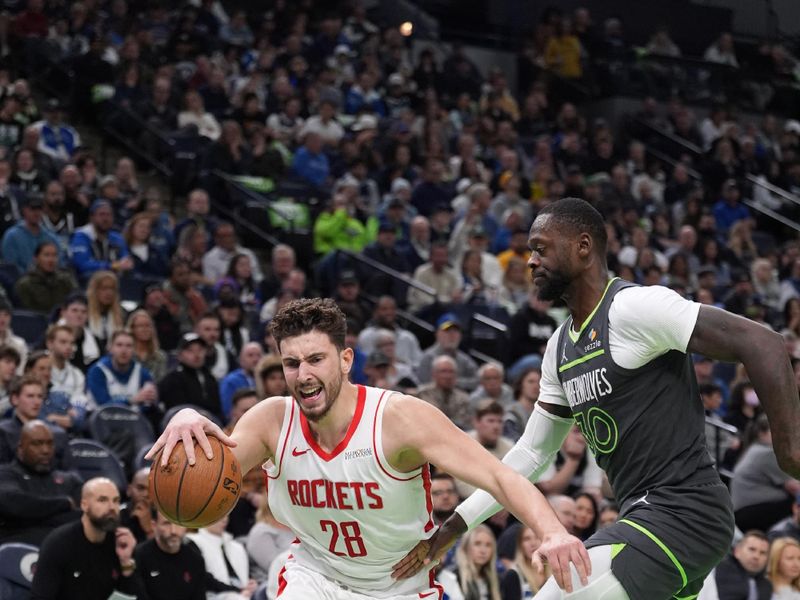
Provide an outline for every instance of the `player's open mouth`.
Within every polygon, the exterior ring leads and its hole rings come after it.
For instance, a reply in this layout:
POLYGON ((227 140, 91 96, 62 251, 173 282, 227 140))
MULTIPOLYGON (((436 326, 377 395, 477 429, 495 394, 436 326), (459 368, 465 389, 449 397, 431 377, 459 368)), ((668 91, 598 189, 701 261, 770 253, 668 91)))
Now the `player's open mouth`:
POLYGON ((322 386, 316 386, 311 388, 299 389, 298 392, 302 400, 314 400, 318 397, 322 390, 322 386))

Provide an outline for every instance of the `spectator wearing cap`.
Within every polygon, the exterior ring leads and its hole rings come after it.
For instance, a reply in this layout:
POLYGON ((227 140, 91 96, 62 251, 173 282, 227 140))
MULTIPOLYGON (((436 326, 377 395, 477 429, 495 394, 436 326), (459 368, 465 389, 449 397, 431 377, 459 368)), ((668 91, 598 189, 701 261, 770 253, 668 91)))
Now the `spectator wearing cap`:
POLYGON ((741 203, 741 192, 738 184, 735 179, 727 179, 722 187, 721 197, 714 205, 713 212, 716 223, 717 232, 721 235, 726 236, 728 231, 734 223, 740 220, 750 218, 750 212, 747 206, 741 203))
POLYGON ((367 380, 366 385, 374 387, 378 387, 386 389, 395 389, 389 384, 388 377, 388 372, 391 366, 391 361, 387 355, 379 351, 374 351, 368 355, 364 370, 367 380))
POLYGON ((32 268, 15 282, 14 289, 20 308, 45 313, 49 313, 58 306, 76 289, 77 285, 71 273, 58 267, 59 250, 57 243, 50 241, 43 241, 36 248, 34 254, 32 268))
POLYGON ((386 81, 386 94, 384 99, 387 115, 392 118, 397 118, 401 116, 410 108, 411 104, 404 76, 398 72, 391 73, 386 81))
POLYGON ((432 379, 432 367, 434 359, 443 355, 448 356, 455 361, 457 374, 456 387, 462 390, 474 390, 478 382, 477 377, 478 367, 474 360, 459 348, 462 340, 462 327, 461 323, 454 313, 445 313, 436 322, 436 342, 424 351, 417 370, 417 378, 422 383, 429 383, 432 379))
POLYGON ((360 296, 361 292, 361 286, 357 273, 351 269, 345 269, 340 272, 337 278, 337 284, 334 298, 339 308, 344 312, 347 317, 357 323, 359 330, 363 328, 368 319, 371 312, 360 296))
POLYGON ((148 412, 154 410, 158 398, 156 388, 149 370, 136 360, 134 350, 134 338, 129 331, 121 329, 112 333, 108 346, 108 353, 90 367, 86 375, 87 391, 91 402, 98 406, 109 404, 120 404, 141 409, 148 412))
POLYGON ((699 385, 712 384, 720 388, 723 396, 723 407, 721 411, 724 414, 728 408, 728 403, 730 395, 730 389, 726 383, 714 374, 715 361, 704 355, 696 353, 692 355, 692 360, 696 379, 699 385))
POLYGON ((22 219, 3 234, 2 243, 2 256, 4 261, 16 265, 23 274, 31 267, 37 247, 44 242, 51 242, 58 248, 58 239, 41 226, 43 203, 42 198, 37 196, 31 196, 22 204, 22 219))
POLYGON ((99 199, 93 202, 90 208, 89 224, 77 229, 70 239, 70 250, 72 265, 76 271, 80 282, 85 284, 94 272, 101 270, 111 270, 119 274, 132 269, 134 264, 124 239, 120 234, 112 230, 114 219, 113 209, 110 201, 99 199))
POLYGON ((386 117, 386 106, 380 94, 375 88, 375 77, 370 69, 364 69, 357 75, 357 83, 350 87, 345 97, 345 101, 344 112, 351 115, 357 115, 363 111, 375 113, 379 117, 386 117))
POLYGON ((724 308, 730 312, 744 316, 748 316, 748 310, 755 304, 756 300, 750 274, 746 271, 735 271, 731 277, 732 288, 723 300, 724 304, 724 308))
POLYGON ((260 264, 252 250, 241 246, 238 242, 234 227, 231 223, 221 222, 214 232, 214 240, 215 244, 202 258, 203 270, 203 276, 207 280, 216 282, 228 273, 230 260, 237 254, 245 255, 249 258, 254 282, 258 285, 263 278, 260 264))
POLYGON ((76 129, 63 122, 63 108, 57 99, 50 99, 46 104, 43 110, 43 120, 33 125, 38 128, 40 136, 38 149, 43 153, 51 157, 59 166, 71 161, 76 149, 81 145, 81 139, 76 129))
POLYGON ((260 344, 256 342, 249 342, 243 345, 238 357, 239 367, 227 375, 220 383, 220 400, 222 413, 226 420, 230 417, 233 396, 239 389, 256 389, 256 376, 255 369, 264 354, 260 344))
POLYGON ((169 276, 163 286, 165 298, 163 303, 173 318, 177 320, 181 332, 185 333, 191 331, 196 320, 207 311, 207 304, 203 297, 191 284, 192 274, 188 263, 174 258, 170 265, 169 276))
POLYGON ((387 384, 386 389, 395 389, 409 393, 415 393, 418 383, 412 367, 408 364, 397 359, 397 345, 398 335, 394 331, 387 329, 380 329, 375 336, 375 352, 387 357, 389 363, 385 373, 385 377, 387 384))
POLYGON ((719 420, 723 402, 722 389, 714 384, 703 384, 698 386, 698 389, 706 417, 705 430, 706 445, 712 458, 719 468, 732 468, 741 447, 741 440, 736 434, 715 426, 712 421, 719 420))
MULTIPOLYGON (((473 428, 466 433, 499 460, 502 460, 514 445, 513 441, 502 435, 505 411, 502 405, 493 398, 485 398, 478 402, 474 409, 474 415, 472 421, 473 428)), ((456 485, 459 496, 465 498, 471 495, 477 488, 463 481, 457 480, 456 485)))
POLYGON ((192 332, 184 335, 178 345, 178 367, 166 375, 158 384, 159 396, 162 400, 165 409, 184 404, 189 404, 208 411, 218 417, 222 416, 219 393, 219 387, 215 378, 205 363, 207 346, 205 341, 197 334, 192 332))
POLYGON ((422 354, 417 337, 409 331, 401 327, 397 321, 397 303, 394 297, 386 295, 379 298, 375 305, 372 319, 359 335, 358 346, 368 355, 377 349, 378 335, 388 330, 395 334, 395 353, 398 360, 414 368, 418 365, 422 354))
POLYGON ((412 188, 411 184, 408 179, 401 177, 395 177, 391 182, 389 194, 385 195, 384 199, 379 208, 379 216, 385 216, 391 208, 402 209, 401 216, 404 221, 408 221, 417 215, 417 211, 410 203, 412 188))
POLYGON ((414 287, 409 287, 407 299, 409 311, 416 312, 435 302, 447 305, 459 299, 461 290, 463 286, 463 279, 457 270, 449 265, 449 252, 447 242, 439 240, 432 243, 430 249, 429 260, 415 269, 413 279, 419 283, 433 288, 436 294, 433 298, 428 294, 414 287))
POLYGON ((308 133, 316 133, 321 139, 323 145, 329 147, 337 147, 339 143, 344 136, 345 132, 341 124, 337 121, 336 116, 337 106, 335 100, 324 96, 320 101, 317 114, 310 116, 305 122, 298 135, 298 139, 303 139, 308 133))
POLYGON ((471 422, 471 412, 467 393, 457 386, 457 369, 456 362, 451 356, 442 354, 437 356, 431 360, 428 367, 431 377, 431 381, 420 386, 416 393, 419 398, 431 404, 440 410, 454 423, 463 430, 469 429, 471 422))
POLYGON ((772 540, 782 537, 791 537, 800 542, 800 495, 796 495, 792 507, 792 515, 778 522, 769 530, 768 535, 769 539, 772 540))
POLYGON ((327 156, 323 151, 323 140, 319 133, 308 131, 303 140, 303 144, 295 153, 292 163, 292 173, 305 182, 317 188, 322 188, 329 184, 330 170, 330 164, 327 156))
POLYGON ((76 229, 75 215, 65 207, 66 200, 64 188, 58 180, 52 180, 45 187, 43 197, 43 212, 40 225, 58 239, 59 245, 59 253, 64 256, 68 256, 70 238, 76 229))
MULTIPOLYGON (((404 256, 398 251, 395 245, 397 241, 397 228, 393 223, 384 220, 379 223, 376 240, 365 247, 362 252, 364 256, 373 260, 379 262, 385 266, 401 273, 408 274, 410 270, 408 263, 404 256)), ((372 278, 371 283, 377 279, 380 279, 382 275, 377 274, 372 278)), ((391 287, 384 285, 385 289, 391 287)))
POLYGON ((452 197, 452 193, 447 188, 443 181, 445 169, 444 164, 439 158, 430 158, 426 161, 421 181, 417 185, 412 192, 411 203, 420 215, 428 217, 431 215, 435 207, 441 204, 449 204, 452 197))

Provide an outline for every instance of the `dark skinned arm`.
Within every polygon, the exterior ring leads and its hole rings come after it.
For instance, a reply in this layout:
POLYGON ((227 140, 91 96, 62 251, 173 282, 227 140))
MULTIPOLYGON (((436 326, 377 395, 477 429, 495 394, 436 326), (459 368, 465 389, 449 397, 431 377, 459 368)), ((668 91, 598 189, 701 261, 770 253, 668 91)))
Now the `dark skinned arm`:
POLYGON ((800 477, 800 399, 789 357, 782 336, 762 325, 720 309, 703 305, 700 309, 696 324, 686 352, 703 354, 717 360, 729 362, 742 362, 767 415, 771 430, 774 449, 781 469, 794 478, 800 477))

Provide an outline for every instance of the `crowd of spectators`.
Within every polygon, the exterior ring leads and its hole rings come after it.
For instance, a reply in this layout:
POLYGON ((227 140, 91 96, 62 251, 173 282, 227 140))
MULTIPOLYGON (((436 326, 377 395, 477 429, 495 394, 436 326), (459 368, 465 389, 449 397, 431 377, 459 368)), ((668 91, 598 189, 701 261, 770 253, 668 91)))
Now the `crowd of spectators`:
MULTIPOLYGON (((500 459, 519 438, 538 398, 541 353, 565 312, 537 298, 526 267, 528 228, 540 208, 563 196, 582 196, 607 218, 609 264, 615 275, 645 285, 664 285, 698 302, 720 306, 780 331, 800 373, 800 241, 751 212, 744 198, 780 208, 751 178, 800 191, 800 123, 766 114, 754 119, 723 103, 704 116, 677 95, 662 103, 649 96, 626 122, 594 118, 560 94, 559 79, 591 80, 587 58, 603 56, 613 76, 613 58, 628 52, 619 20, 595 28, 588 10, 547 13, 525 55, 531 66, 513 83, 497 68, 483 75, 462 48, 412 47, 395 27, 378 27, 358 2, 333 11, 324 3, 274 1, 268 10, 226 10, 220 2, 49 2, 30 0, 11 6, 0 30, 0 257, 6 267, 0 299, 0 540, 41 544, 52 528, 90 513, 102 484, 83 488, 71 470, 68 440, 91 436, 91 416, 106 406, 128 406, 157 433, 172 409, 188 404, 203 410, 230 431, 241 414, 265 396, 287 393, 276 347, 265 326, 286 301, 311 294, 331 295, 348 317, 348 343, 355 351, 354 382, 411 392, 436 406, 500 459), (287 243, 273 246, 268 257, 241 242, 239 229, 214 207, 236 208, 234 200, 201 174, 214 167, 264 188, 289 183, 324 201, 310 222, 314 261, 304 261, 287 243), (124 156, 103 173, 96 149, 85 145, 76 123, 95 128, 110 104, 126 106, 136 118, 112 123, 134 144, 161 161, 153 129, 196 146, 199 176, 176 215, 166 209, 161 187, 142 185, 142 158, 124 156), (23 74, 44 59, 70 65, 76 79, 71 97, 38 101, 23 74), (507 326, 490 361, 471 354, 471 317, 480 312, 507 326), (687 140, 701 150, 657 161, 646 146, 656 128, 687 140), (23 339, 12 331, 20 310, 39 312, 51 323, 40 339, 23 339), (411 286, 340 251, 358 253, 424 285, 411 286), (428 323, 431 334, 410 326, 407 312, 428 323)), ((713 577, 717 586, 774 586, 779 598, 799 597, 798 576, 786 567, 800 537, 800 484, 779 472, 760 403, 742 368, 693 358, 706 415, 734 428, 709 427, 710 452, 730 477, 738 527, 747 533, 713 577), (777 537, 767 569, 768 538, 777 537)), ((275 568, 292 538, 269 514, 263 482, 256 472, 245 477, 242 499, 228 520, 188 536, 206 561, 197 576, 215 593, 249 597, 261 581, 275 585, 275 568)), ((538 540, 502 512, 463 539, 440 575, 453 598, 520 598, 543 583, 528 563, 538 540)), ((585 538, 617 517, 612 492, 576 428, 539 484, 568 529, 585 538)), ((141 452, 128 435, 100 439, 123 461, 131 485, 115 492, 127 501, 120 515, 139 543, 135 556, 143 564, 202 564, 182 553, 184 532, 151 511, 142 487, 141 452)), ((471 488, 439 473, 432 482, 434 515, 441 522, 471 488)), ((738 67, 729 33, 710 40, 706 60, 738 67)), ((666 31, 657 31, 647 51, 674 56, 681 53, 666 31)), ((152 599, 167 592, 141 581, 152 599)), ((127 549, 118 564, 129 577, 127 549)))

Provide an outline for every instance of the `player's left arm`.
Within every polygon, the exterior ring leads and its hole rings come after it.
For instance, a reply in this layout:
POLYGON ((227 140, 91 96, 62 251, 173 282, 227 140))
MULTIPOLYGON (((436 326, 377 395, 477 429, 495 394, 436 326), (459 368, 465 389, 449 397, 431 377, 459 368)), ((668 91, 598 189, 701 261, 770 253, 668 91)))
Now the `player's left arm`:
POLYGON ((800 478, 800 420, 800 399, 789 357, 781 335, 753 321, 717 308, 704 305, 700 307, 696 323, 687 348, 687 352, 700 353, 718 360, 742 362, 768 417, 772 434, 773 445, 781 468, 795 478, 800 478))
POLYGON ((554 576, 561 587, 571 591, 570 562, 574 564, 584 584, 590 572, 590 562, 583 544, 576 538, 567 533, 545 498, 538 489, 521 475, 499 461, 478 443, 454 425, 443 413, 426 402, 410 396, 394 396, 386 407, 384 415, 384 446, 391 465, 402 472, 408 472, 428 462, 459 479, 488 492, 513 513, 525 524, 531 527, 543 541, 540 553, 552 567, 554 576))

